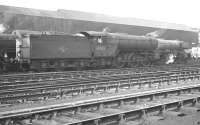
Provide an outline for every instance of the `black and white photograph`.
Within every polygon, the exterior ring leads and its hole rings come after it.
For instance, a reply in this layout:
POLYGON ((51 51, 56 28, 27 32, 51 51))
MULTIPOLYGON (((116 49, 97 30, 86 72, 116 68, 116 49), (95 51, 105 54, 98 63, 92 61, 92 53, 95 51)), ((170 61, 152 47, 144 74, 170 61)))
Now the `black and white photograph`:
POLYGON ((0 0, 0 125, 200 125, 200 0, 80 0, 0 0))

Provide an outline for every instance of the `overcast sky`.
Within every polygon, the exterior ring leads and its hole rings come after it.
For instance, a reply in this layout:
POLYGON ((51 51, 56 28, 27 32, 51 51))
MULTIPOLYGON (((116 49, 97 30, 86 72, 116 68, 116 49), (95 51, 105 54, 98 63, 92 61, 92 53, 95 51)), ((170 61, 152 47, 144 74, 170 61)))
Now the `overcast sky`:
POLYGON ((121 17, 132 17, 137 18, 154 20, 159 21, 175 23, 179 24, 183 24, 196 28, 200 28, 200 0, 0 0, 0 4, 2 5, 6 5, 22 7, 41 9, 48 10, 55 10, 59 9, 74 10, 98 13, 121 17))

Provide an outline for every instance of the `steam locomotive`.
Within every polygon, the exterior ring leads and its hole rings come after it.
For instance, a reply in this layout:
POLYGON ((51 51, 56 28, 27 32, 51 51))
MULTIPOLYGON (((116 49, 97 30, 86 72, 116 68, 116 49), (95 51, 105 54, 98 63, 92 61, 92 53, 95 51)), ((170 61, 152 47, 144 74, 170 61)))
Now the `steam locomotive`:
POLYGON ((36 32, 32 31, 28 32, 17 30, 11 34, 5 37, 12 41, 14 51, 10 52, 8 50, 0 51, 0 70, 6 71, 14 69, 17 70, 33 70, 37 71, 46 70, 55 70, 78 69, 92 68, 113 67, 133 67, 147 65, 153 65, 173 63, 177 63, 182 62, 187 60, 191 56, 184 50, 191 49, 191 44, 188 42, 173 40, 166 40, 149 36, 138 36, 121 33, 100 32, 92 31, 86 31, 78 33, 73 35, 69 34, 63 34, 44 32, 36 32))

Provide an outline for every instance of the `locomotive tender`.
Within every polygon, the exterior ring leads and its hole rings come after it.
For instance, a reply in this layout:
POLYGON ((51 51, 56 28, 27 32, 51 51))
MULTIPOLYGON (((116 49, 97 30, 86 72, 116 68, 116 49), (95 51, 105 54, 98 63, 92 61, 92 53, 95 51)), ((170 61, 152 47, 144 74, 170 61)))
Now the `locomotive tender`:
POLYGON ((70 68, 76 69, 106 67, 132 67, 145 65, 160 64, 165 64, 169 58, 170 55, 173 55, 174 63, 185 60, 188 54, 184 52, 187 49, 191 49, 191 44, 187 42, 180 41, 174 40, 167 40, 146 36, 137 36, 120 33, 99 32, 93 31, 86 31, 75 35, 65 34, 52 34, 37 32, 33 32, 29 33, 21 31, 16 31, 12 34, 14 34, 16 42, 16 57, 17 63, 14 64, 20 69, 33 70, 39 71, 42 70, 62 70, 70 68))

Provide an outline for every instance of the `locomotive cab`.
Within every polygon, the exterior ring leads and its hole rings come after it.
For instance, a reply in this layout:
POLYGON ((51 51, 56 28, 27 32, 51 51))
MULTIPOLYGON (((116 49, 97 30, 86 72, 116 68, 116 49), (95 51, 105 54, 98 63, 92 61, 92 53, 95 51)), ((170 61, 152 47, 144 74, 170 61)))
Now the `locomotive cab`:
POLYGON ((16 49, 16 45, 15 40, 13 36, 8 34, 1 34, 0 37, 0 71, 4 70, 2 71, 15 70, 16 68, 16 64, 15 66, 16 62, 16 53, 15 55, 16 49))
POLYGON ((108 58, 116 56, 117 51, 118 47, 119 40, 110 36, 106 33, 97 32, 93 31, 84 31, 86 32, 82 32, 80 33, 84 34, 87 38, 92 40, 92 41, 91 45, 92 43, 93 57, 96 58, 108 58))

